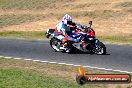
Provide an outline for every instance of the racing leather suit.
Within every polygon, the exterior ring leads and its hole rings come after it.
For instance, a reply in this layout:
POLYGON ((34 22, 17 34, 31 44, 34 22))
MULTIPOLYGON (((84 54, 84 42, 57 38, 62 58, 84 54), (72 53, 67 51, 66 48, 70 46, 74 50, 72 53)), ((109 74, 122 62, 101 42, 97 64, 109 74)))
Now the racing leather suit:
MULTIPOLYGON (((61 22, 57 24, 55 29, 54 36, 58 39, 62 41, 62 45, 63 44, 68 40, 75 42, 80 42, 80 40, 79 39, 75 39, 70 36, 72 33, 71 34, 72 31, 69 26, 71 26, 69 25, 64 24, 63 20, 62 22, 61 22)), ((74 26, 77 24, 73 23, 71 25, 74 26)))

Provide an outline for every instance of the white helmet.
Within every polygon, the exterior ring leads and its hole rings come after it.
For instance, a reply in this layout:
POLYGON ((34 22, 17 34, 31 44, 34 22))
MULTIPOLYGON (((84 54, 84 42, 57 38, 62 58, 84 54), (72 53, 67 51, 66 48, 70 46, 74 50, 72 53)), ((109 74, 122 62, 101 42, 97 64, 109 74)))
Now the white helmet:
POLYGON ((72 20, 71 15, 70 17, 67 13, 63 18, 63 20, 64 24, 68 24, 72 23, 72 20))

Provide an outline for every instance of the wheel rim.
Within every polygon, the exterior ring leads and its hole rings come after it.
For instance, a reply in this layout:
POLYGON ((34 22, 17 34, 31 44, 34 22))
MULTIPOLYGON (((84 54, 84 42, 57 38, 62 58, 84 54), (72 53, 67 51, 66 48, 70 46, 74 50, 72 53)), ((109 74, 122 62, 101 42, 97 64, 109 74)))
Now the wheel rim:
POLYGON ((101 46, 97 45, 96 45, 95 49, 95 53, 98 54, 103 54, 104 52, 104 50, 101 46))
POLYGON ((51 46, 52 46, 53 49, 57 51, 60 51, 59 46, 60 48, 59 43, 58 41, 53 41, 51 46))

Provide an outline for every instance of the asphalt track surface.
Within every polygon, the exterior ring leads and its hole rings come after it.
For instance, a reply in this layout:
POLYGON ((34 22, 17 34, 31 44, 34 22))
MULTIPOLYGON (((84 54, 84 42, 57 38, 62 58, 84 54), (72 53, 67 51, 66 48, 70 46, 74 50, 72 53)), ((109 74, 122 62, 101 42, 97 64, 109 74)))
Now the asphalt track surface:
POLYGON ((0 56, 6 56, 18 58, 27 58, 25 59, 31 58, 37 60, 35 59, 46 61, 56 62, 63 63, 73 64, 86 66, 90 66, 102 68, 117 70, 117 69, 120 70, 125 71, 132 72, 132 46, 130 45, 106 45, 107 49, 107 52, 110 54, 104 55, 100 55, 80 53, 76 54, 70 54, 58 52, 54 52, 54 50, 50 47, 49 42, 50 41, 40 40, 34 40, 16 39, 12 39, 0 38, 0 56))

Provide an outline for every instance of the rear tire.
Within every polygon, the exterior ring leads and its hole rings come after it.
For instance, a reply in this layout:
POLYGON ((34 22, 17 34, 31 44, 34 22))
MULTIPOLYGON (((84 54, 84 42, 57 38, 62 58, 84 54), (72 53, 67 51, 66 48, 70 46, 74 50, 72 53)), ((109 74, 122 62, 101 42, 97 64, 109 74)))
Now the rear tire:
POLYGON ((52 39, 51 37, 50 44, 52 48, 53 48, 55 52, 59 52, 60 51, 60 47, 61 41, 53 37, 52 39))

